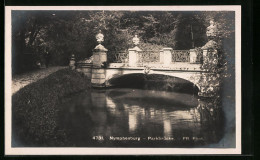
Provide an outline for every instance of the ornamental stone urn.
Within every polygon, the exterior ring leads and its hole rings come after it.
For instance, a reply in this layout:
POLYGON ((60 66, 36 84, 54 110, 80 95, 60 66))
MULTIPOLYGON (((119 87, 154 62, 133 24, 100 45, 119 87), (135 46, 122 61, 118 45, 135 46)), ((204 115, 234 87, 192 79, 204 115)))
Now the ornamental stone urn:
POLYGON ((208 38, 211 39, 217 36, 217 31, 218 33, 217 26, 213 20, 210 20, 210 26, 207 27, 207 32, 206 33, 208 38))

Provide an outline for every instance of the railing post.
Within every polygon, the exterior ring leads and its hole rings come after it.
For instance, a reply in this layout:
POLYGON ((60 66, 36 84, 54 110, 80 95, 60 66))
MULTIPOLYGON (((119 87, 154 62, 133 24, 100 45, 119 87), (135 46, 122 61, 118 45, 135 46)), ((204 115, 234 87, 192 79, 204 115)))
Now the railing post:
POLYGON ((99 45, 94 49, 93 54, 93 66, 92 71, 91 82, 92 86, 97 87, 102 87, 104 84, 106 80, 105 77, 106 77, 106 73, 104 68, 103 67, 104 63, 107 62, 107 49, 106 49, 101 45, 99 45))
POLYGON ((137 64, 137 55, 138 51, 134 48, 128 50, 129 52, 129 60, 128 63, 129 61, 129 66, 136 66, 137 64))
POLYGON ((93 51, 93 66, 97 68, 101 68, 103 64, 103 63, 107 62, 107 50, 104 46, 100 45, 98 45, 93 51))
POLYGON ((195 50, 196 49, 190 49, 190 63, 196 63, 197 59, 197 54, 195 50))
POLYGON ((163 48, 163 62, 165 66, 169 66, 171 64, 172 60, 172 48, 163 48))
POLYGON ((73 53, 72 56, 71 56, 69 65, 70 69, 74 70, 75 68, 75 57, 73 53))
POLYGON ((164 61, 164 51, 162 50, 160 50, 160 63, 162 63, 163 65, 164 61))

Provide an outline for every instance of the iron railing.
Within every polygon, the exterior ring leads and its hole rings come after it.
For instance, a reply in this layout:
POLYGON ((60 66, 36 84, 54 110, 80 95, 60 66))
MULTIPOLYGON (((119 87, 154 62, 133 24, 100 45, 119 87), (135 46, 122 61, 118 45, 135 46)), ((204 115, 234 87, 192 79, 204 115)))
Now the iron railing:
MULTIPOLYGON (((139 51, 137 54, 137 63, 139 64, 156 63, 160 63, 160 51, 158 50, 142 50, 144 51, 139 51)), ((113 51, 108 53, 108 61, 114 63, 128 63, 129 61, 129 55, 128 51, 113 51)), ((171 54, 172 54, 172 62, 190 62, 190 50, 173 50, 171 54)), ((201 50, 196 50, 196 51, 197 56, 196 63, 202 63, 203 51, 201 50)))
POLYGON ((115 51, 113 52, 109 52, 108 54, 108 58, 110 62, 117 63, 128 63, 129 56, 128 51, 115 51))
POLYGON ((160 61, 160 51, 158 50, 159 51, 155 50, 146 50, 138 52, 138 63, 159 63, 160 61))
POLYGON ((172 62, 189 62, 190 60, 190 51, 188 50, 173 50, 172 53, 172 62))

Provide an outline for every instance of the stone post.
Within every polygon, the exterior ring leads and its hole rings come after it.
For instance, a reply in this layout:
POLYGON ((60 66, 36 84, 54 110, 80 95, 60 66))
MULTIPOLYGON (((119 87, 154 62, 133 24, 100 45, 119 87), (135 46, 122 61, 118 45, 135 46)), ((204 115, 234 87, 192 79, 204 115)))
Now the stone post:
POLYGON ((69 65, 70 69, 74 70, 75 68, 75 57, 73 53, 72 56, 71 56, 69 65))
POLYGON ((197 58, 197 54, 195 50, 196 49, 190 49, 190 63, 196 63, 197 58))
POLYGON ((93 64, 91 80, 92 86, 97 87, 102 87, 102 86, 105 82, 106 73, 105 68, 103 68, 104 63, 108 62, 107 61, 107 49, 103 47, 100 43, 93 51, 93 64))
POLYGON ((138 52, 139 52, 142 50, 140 49, 136 46, 136 47, 129 49, 128 48, 129 54, 129 61, 128 62, 130 67, 134 67, 137 66, 138 60, 138 52))
POLYGON ((103 63, 106 63, 107 61, 107 51, 108 51, 103 45, 99 44, 98 47, 97 45, 93 51, 93 67, 100 68, 102 67, 103 63))
POLYGON ((163 50, 160 50, 160 63, 163 64, 164 62, 164 54, 163 50))
POLYGON ((217 94, 219 94, 219 87, 220 77, 214 72, 211 70, 215 68, 213 67, 217 67, 218 59, 217 51, 218 45, 216 41, 214 41, 218 35, 218 31, 217 26, 213 20, 210 20, 210 25, 211 26, 207 27, 207 31, 206 33, 208 38, 208 42, 203 46, 201 48, 203 51, 203 62, 202 67, 205 70, 209 72, 210 73, 202 73, 200 79, 200 89, 199 96, 210 97, 214 96, 217 94))
POLYGON ((137 62, 137 51, 134 49, 130 49, 128 50, 129 52, 129 66, 136 66, 137 62))
POLYGON ((171 64, 172 60, 172 48, 163 48, 163 51, 164 55, 163 53, 164 57, 163 55, 164 59, 163 57, 164 66, 169 66, 171 64))

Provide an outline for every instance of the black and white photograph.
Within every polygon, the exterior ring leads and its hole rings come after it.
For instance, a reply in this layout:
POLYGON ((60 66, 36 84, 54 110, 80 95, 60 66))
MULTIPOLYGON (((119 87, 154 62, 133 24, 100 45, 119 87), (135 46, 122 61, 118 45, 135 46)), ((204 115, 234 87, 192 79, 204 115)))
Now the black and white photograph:
POLYGON ((5 154, 10 155, 114 155, 181 154, 241 154, 241 6, 84 6, 6 6, 5 17, 5 117, 5 154))

